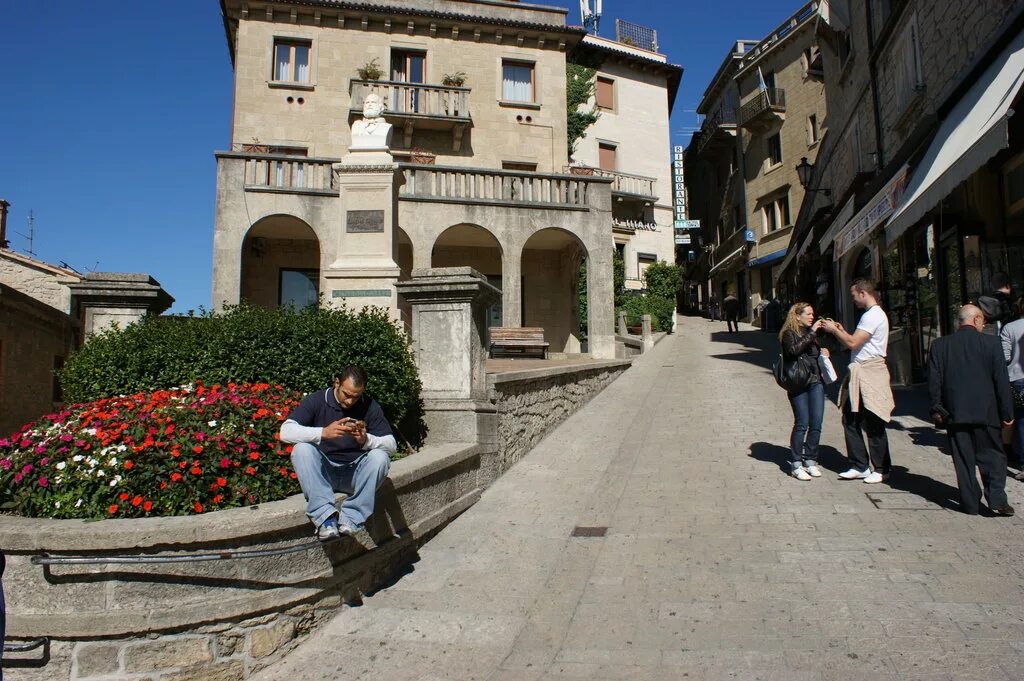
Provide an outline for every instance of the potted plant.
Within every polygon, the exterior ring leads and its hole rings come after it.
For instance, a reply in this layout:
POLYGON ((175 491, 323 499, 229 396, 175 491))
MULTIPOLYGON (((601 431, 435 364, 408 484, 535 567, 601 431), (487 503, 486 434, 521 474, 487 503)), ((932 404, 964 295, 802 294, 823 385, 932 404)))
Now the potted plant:
POLYGON ((410 149, 412 163, 418 164, 431 165, 435 164, 436 159, 436 155, 428 150, 421 147, 414 147, 410 149))
POLYGON ((450 87, 461 87, 465 84, 467 76, 466 72, 459 71, 452 74, 444 74, 442 80, 442 85, 450 87))
POLYGON ((378 58, 375 58, 357 69, 357 73, 360 79, 364 80, 375 81, 380 80, 384 73, 378 62, 378 58))
POLYGON ((594 173, 594 168, 586 165, 579 161, 575 161, 569 165, 569 170, 571 174, 588 176, 592 176, 594 173))

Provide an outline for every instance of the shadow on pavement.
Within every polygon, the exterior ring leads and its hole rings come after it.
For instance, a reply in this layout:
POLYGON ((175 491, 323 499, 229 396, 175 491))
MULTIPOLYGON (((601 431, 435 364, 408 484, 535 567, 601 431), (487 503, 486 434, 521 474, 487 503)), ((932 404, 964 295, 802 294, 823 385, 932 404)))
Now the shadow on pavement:
MULTIPOLYGON (((776 464, 782 472, 788 475, 791 473, 790 454, 790 448, 766 442, 755 442, 750 445, 749 456, 759 461, 776 464)), ((845 456, 833 447, 822 445, 819 449, 819 466, 833 472, 838 473, 849 469, 849 463, 845 456)))
POLYGON ((905 466, 893 466, 888 485, 891 489, 911 493, 941 507, 953 510, 959 510, 960 506, 958 489, 947 484, 922 475, 911 473, 905 466))

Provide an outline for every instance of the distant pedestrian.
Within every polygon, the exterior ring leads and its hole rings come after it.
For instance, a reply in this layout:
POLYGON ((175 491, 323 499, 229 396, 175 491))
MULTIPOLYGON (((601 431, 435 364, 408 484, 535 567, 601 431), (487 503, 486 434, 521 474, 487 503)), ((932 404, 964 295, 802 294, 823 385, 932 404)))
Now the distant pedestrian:
POLYGON ((735 296, 729 293, 723 301, 723 309, 727 323, 728 331, 733 333, 738 332, 738 321, 740 305, 740 300, 735 296))
MULTIPOLYGON (((1024 407, 1021 402, 1024 397, 1024 296, 1020 296, 1014 303, 1014 313, 1017 319, 1006 324, 1000 332, 1000 338, 1007 367, 1008 377, 1015 400, 1013 444, 1020 467, 1024 470, 1024 407)), ((1017 476, 1017 480, 1024 480, 1024 471, 1017 476)))
POLYGON ((997 272, 991 277, 990 286, 992 290, 988 295, 983 295, 978 298, 978 306, 982 311, 985 317, 985 323, 984 333, 998 336, 1002 328, 1014 318, 1012 302, 1012 290, 1009 276, 1004 272, 997 272))
POLYGON ((709 304, 708 308, 709 312, 709 317, 710 321, 717 321, 719 318, 719 302, 716 295, 712 295, 709 300, 709 304))
POLYGON ((797 303, 791 307, 779 335, 785 367, 797 363, 792 374, 795 384, 785 386, 794 416, 794 423, 791 435, 791 474, 799 480, 807 481, 822 476, 818 464, 818 451, 824 411, 824 384, 821 374, 819 356, 828 357, 828 350, 820 347, 816 333, 822 325, 822 320, 815 321, 813 308, 808 303, 797 303))
POLYGON ((929 365, 929 385, 933 420, 947 429, 960 494, 961 511, 975 516, 979 512, 982 490, 978 483, 975 468, 980 469, 986 500, 992 513, 1004 516, 1014 516, 1014 508, 1009 505, 1005 490, 1007 463, 1002 447, 1001 425, 1013 425, 1013 410, 1010 385, 1000 344, 995 338, 982 333, 987 320, 982 310, 974 305, 963 305, 958 314, 959 329, 954 334, 937 339, 930 348, 929 365))
POLYGON ((868 484, 881 483, 888 479, 891 469, 891 457, 885 424, 890 421, 894 405, 886 359, 889 330, 888 317, 879 305, 874 281, 866 279, 856 279, 850 289, 855 306, 865 310, 853 334, 848 333, 840 324, 831 320, 824 320, 822 327, 852 352, 849 371, 840 390, 840 404, 843 414, 844 436, 851 468, 838 475, 845 480, 861 479, 868 484), (864 442, 865 433, 867 437, 867 448, 864 442))

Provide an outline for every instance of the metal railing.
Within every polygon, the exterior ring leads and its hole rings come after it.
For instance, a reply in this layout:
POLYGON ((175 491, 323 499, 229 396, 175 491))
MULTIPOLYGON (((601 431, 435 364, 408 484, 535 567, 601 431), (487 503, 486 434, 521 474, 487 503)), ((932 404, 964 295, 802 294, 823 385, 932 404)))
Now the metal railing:
POLYGON ((803 23, 817 16, 819 4, 818 0, 813 0, 802 7, 754 47, 746 53, 743 60, 744 66, 751 64, 759 58, 761 54, 772 47, 781 40, 794 31, 803 23))
POLYGON ((767 110, 784 112, 786 108, 785 90, 778 88, 768 88, 758 92, 751 100, 741 106, 739 118, 741 125, 745 125, 759 116, 767 110))
POLYGON ((374 93, 381 97, 386 107, 385 116, 391 114, 424 116, 437 118, 470 119, 469 99, 471 90, 468 88, 393 81, 375 81, 352 79, 350 83, 351 99, 351 110, 361 111, 367 94, 374 93))
POLYGON ((401 164, 406 180, 399 193, 401 200, 521 206, 528 207, 549 207, 565 209, 588 209, 590 189, 596 178, 576 175, 567 175, 415 164, 401 164))
POLYGON ((714 137, 715 133, 725 126, 735 126, 737 123, 737 113, 735 109, 731 107, 721 107, 713 113, 711 117, 706 117, 699 132, 697 151, 700 153, 714 137))

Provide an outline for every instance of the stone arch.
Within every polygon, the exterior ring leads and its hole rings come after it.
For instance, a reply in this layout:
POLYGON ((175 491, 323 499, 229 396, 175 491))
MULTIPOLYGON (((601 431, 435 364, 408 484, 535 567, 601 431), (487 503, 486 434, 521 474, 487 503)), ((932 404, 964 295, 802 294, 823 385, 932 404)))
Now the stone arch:
POLYGON ((320 243, 315 231, 306 221, 289 214, 274 214, 259 219, 250 227, 242 241, 240 257, 241 261, 241 273, 239 287, 240 299, 262 307, 272 308, 282 304, 290 304, 299 307, 317 303, 317 297, 320 291, 320 243))
POLYGON ((581 264, 587 263, 588 301, 595 298, 588 293, 593 290, 593 280, 596 273, 586 244, 577 234, 559 227, 536 229, 523 244, 520 256, 522 279, 522 320, 525 327, 543 327, 551 352, 579 353, 584 350, 591 315, 585 320, 580 318, 578 297, 581 264))
MULTIPOLYGON (((503 260, 504 252, 502 244, 495 234, 481 225, 469 223, 460 223, 449 227, 436 236, 431 247, 431 267, 471 267, 487 277, 488 282, 500 290, 504 288, 503 276, 504 272, 503 260)), ((488 309, 488 327, 502 326, 503 306, 501 302, 488 309)))

